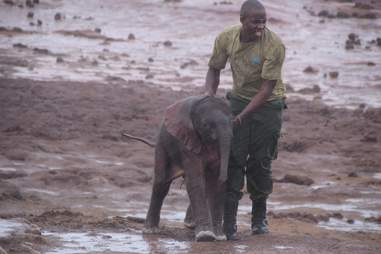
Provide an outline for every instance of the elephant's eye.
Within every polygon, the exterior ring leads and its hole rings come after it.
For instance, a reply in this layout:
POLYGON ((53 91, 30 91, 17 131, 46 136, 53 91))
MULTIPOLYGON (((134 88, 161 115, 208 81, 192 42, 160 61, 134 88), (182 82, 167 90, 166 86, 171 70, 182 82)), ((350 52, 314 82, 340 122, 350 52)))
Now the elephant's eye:
POLYGON ((203 128, 206 129, 210 130, 214 128, 215 128, 215 124, 210 122, 204 122, 203 124, 203 128))

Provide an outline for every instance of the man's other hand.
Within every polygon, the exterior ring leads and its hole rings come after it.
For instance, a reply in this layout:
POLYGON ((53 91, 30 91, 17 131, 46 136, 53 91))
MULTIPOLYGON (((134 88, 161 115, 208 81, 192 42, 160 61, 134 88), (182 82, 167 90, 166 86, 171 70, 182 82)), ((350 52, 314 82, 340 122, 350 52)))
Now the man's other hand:
POLYGON ((234 119, 233 122, 234 125, 241 125, 244 117, 242 114, 237 115, 234 119))

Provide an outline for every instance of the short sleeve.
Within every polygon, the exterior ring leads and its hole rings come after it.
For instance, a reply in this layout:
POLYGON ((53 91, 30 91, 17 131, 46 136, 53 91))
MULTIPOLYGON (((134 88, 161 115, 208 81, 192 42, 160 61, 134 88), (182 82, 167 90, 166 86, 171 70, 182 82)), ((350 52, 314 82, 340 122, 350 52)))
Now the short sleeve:
POLYGON ((261 76, 263 79, 270 80, 280 80, 281 78, 281 72, 283 64, 285 57, 285 48, 283 44, 280 44, 280 45, 272 47, 265 56, 264 62, 263 64, 261 76))
POLYGON ((220 34, 216 39, 215 41, 212 55, 209 61, 209 67, 220 70, 225 68, 228 59, 227 46, 227 40, 226 36, 223 35, 225 34, 220 34))

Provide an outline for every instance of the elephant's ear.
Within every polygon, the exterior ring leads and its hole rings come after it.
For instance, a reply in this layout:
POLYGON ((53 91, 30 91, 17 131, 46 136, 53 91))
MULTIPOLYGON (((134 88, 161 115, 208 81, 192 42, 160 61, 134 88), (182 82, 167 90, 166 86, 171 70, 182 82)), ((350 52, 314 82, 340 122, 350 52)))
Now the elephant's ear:
POLYGON ((205 96, 195 96, 193 97, 189 97, 174 104, 168 107, 165 114, 164 124, 168 132, 173 136, 183 143, 188 150, 198 154, 201 152, 201 141, 194 128, 191 117, 191 111, 193 106, 205 96))

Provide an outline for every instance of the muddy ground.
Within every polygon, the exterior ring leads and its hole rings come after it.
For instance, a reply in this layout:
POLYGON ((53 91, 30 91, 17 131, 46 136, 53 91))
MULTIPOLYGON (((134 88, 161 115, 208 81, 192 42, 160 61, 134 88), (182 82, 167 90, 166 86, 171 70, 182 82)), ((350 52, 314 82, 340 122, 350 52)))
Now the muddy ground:
MULTIPOLYGON (((122 130, 154 141, 165 108, 178 99, 200 93, 213 36, 191 48, 188 41, 192 36, 184 32, 161 32, 156 26, 151 37, 140 30, 145 24, 154 25, 149 8, 154 8, 163 20, 169 20, 172 14, 180 15, 186 31, 192 28, 191 21, 198 22, 192 15, 206 15, 211 24, 196 30, 205 33, 214 26, 223 27, 216 17, 224 13, 230 23, 241 1, 202 2, 194 7, 190 1, 133 1, 125 4, 132 9, 138 6, 149 16, 138 19, 134 39, 125 31, 100 35, 99 32, 69 29, 69 19, 79 23, 92 21, 88 9, 78 9, 84 13, 75 19, 69 7, 60 1, 41 1, 30 8, 22 1, 1 1, 0 39, 3 43, 0 52, 0 253, 18 254, 51 253, 220 253, 378 253, 381 248, 381 124, 379 60, 381 49, 377 44, 375 29, 379 26, 380 3, 372 1, 304 1, 289 1, 287 8, 295 7, 306 22, 296 26, 307 31, 324 22, 341 25, 342 34, 328 33, 333 42, 337 36, 343 39, 337 51, 338 61, 311 58, 325 53, 325 47, 298 51, 300 34, 287 36, 285 29, 290 29, 295 22, 287 13, 269 23, 285 35, 285 42, 289 50, 285 76, 289 90, 278 159, 273 165, 274 191, 269 201, 270 234, 263 236, 250 236, 250 201, 247 194, 241 201, 239 211, 239 235, 243 238, 237 242, 194 243, 192 231, 182 226, 188 199, 182 180, 178 179, 172 185, 163 208, 160 235, 148 236, 142 234, 143 221, 148 207, 152 181, 153 149, 141 143, 127 140, 120 135, 122 130), (41 35, 36 33, 37 20, 18 23, 4 13, 5 7, 9 13, 34 11, 35 18, 49 16, 51 20, 43 19, 41 35), (359 31, 362 42, 359 46, 355 38, 346 44, 348 31, 359 31), (58 25, 53 17, 59 12, 65 17, 58 25), (60 53, 60 41, 70 45, 60 53), (21 27, 21 31, 10 26, 13 21, 21 27), (353 44, 354 49, 345 49, 347 44, 353 44), (328 71, 338 71, 338 77, 328 71), (186 16, 185 7, 192 13, 186 16), (119 43, 127 43, 126 49, 119 43)), ((279 13, 277 2, 264 1, 273 13, 279 13)), ((228 70, 223 77, 223 85, 230 82, 228 70)), ((93 14, 94 22, 104 17, 93 14)))

